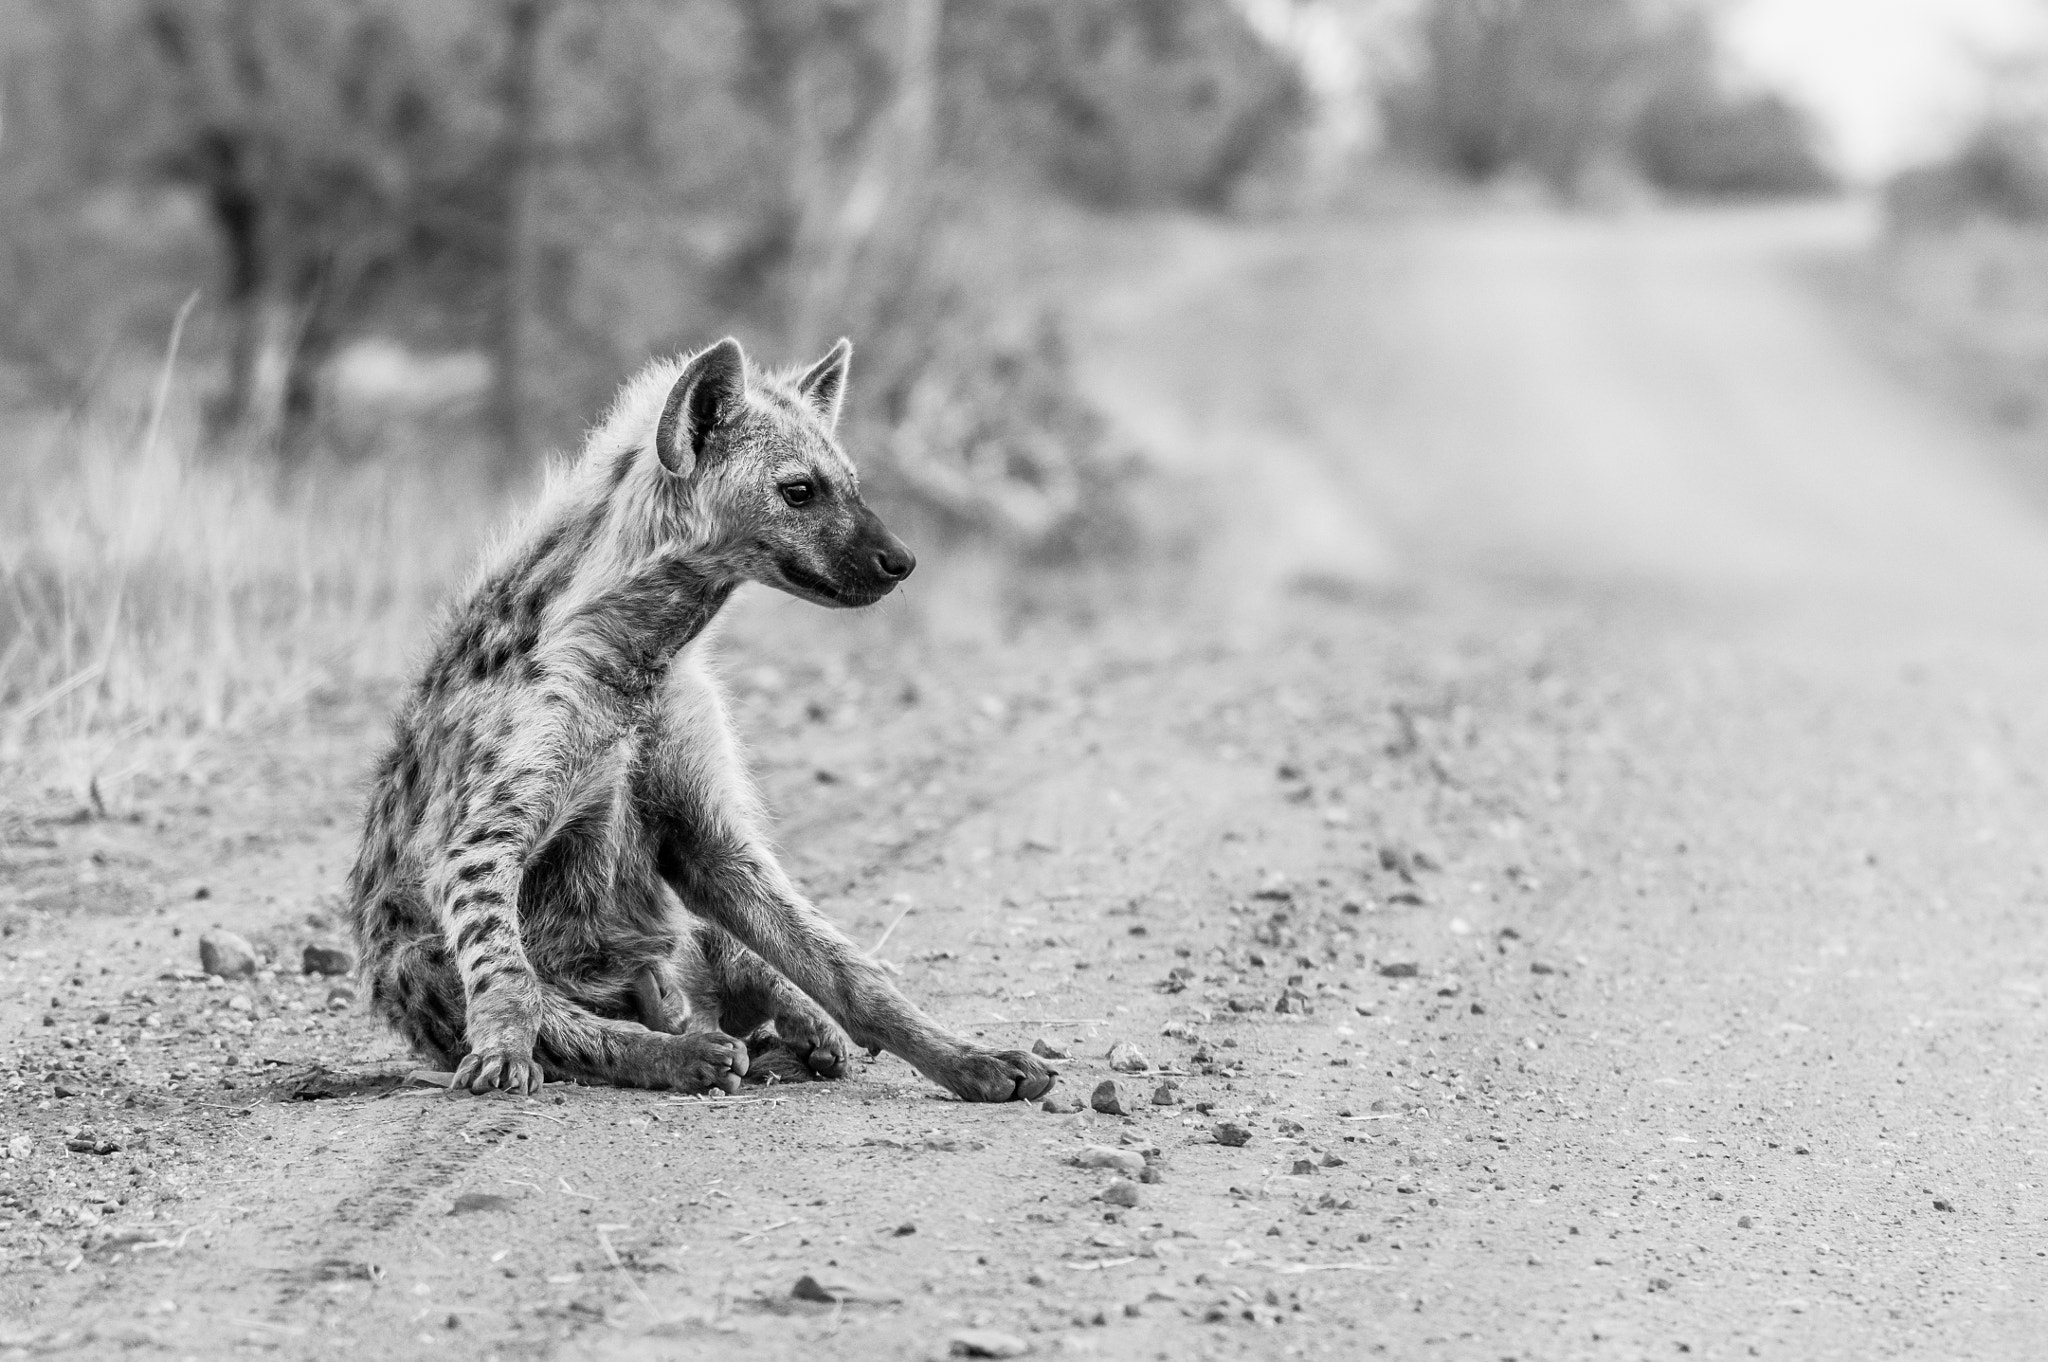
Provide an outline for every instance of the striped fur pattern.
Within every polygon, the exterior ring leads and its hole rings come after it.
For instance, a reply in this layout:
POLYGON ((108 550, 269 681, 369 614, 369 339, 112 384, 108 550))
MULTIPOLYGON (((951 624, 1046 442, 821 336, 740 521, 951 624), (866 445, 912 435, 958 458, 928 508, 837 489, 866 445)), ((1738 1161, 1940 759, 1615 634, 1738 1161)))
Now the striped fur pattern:
POLYGON ((720 690, 704 662, 705 632, 735 589, 752 580, 831 607, 878 601, 912 571, 915 559, 861 501, 853 466, 833 435, 851 351, 845 340, 803 374, 758 371, 730 338, 685 360, 654 363, 627 384, 573 462, 555 472, 527 517, 490 549, 396 717, 394 738, 374 777, 359 856, 349 879, 349 913, 371 1005, 425 1055, 455 1070, 458 1089, 533 1092, 546 1077, 690 1091, 733 1090, 765 1048, 823 1078, 844 1074, 855 1047, 893 1052, 963 1099, 990 1101, 1041 1096, 1053 1077, 1032 1055, 978 1048, 936 1025, 797 891, 772 853, 720 690))

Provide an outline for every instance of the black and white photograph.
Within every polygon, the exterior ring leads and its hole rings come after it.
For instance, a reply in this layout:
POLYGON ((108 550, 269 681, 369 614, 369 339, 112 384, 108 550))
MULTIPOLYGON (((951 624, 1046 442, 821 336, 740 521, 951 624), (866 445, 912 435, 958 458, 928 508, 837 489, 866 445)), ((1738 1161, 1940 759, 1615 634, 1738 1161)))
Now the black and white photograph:
POLYGON ((1842 1362, 2048 1358, 2048 0, 0 0, 0 1361, 929 1362, 1001 1357, 1157 1362, 1842 1362))

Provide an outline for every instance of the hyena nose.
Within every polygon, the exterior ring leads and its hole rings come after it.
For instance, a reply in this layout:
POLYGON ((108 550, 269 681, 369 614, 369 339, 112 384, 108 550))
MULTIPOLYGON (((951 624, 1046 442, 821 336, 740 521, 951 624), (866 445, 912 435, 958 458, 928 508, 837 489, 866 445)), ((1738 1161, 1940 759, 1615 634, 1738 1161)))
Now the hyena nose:
POLYGON ((879 574, 889 580, 899 582, 909 576, 916 566, 915 554, 898 540, 878 550, 874 556, 874 564, 879 574))

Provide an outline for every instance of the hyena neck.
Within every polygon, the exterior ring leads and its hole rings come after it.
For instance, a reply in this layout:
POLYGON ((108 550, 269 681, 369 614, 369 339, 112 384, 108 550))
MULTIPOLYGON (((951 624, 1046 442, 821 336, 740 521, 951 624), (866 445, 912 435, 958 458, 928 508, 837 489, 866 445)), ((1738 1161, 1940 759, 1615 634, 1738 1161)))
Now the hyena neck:
POLYGON ((592 678, 614 689, 636 694, 659 685, 677 654, 705 631, 739 584, 739 579, 683 557, 669 556, 658 559, 589 599, 565 623, 561 645, 578 654, 592 678))

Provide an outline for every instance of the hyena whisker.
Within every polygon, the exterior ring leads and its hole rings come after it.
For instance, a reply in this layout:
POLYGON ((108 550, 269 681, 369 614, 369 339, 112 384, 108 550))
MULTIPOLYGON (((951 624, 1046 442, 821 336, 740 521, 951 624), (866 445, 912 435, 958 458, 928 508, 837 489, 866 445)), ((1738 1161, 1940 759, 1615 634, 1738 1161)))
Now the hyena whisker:
POLYGON ((441 626, 375 774, 348 909, 373 1007, 468 1089, 533 1091, 546 1076, 695 1091, 734 1088, 751 1067, 747 1042, 768 1040, 819 1077, 846 1073, 855 1046, 892 1051, 959 1096, 980 1101, 1041 1096, 1054 1078, 1032 1055, 979 1048, 940 1027, 899 993, 885 971, 799 894, 775 858, 721 690, 706 663, 706 634, 736 588, 755 581, 822 605, 859 608, 888 598, 914 570, 915 557, 866 506, 835 432, 851 350, 844 340, 802 373, 759 371, 730 338, 682 360, 654 363, 626 385, 573 462, 553 472, 535 505, 485 556, 472 583, 441 626))

